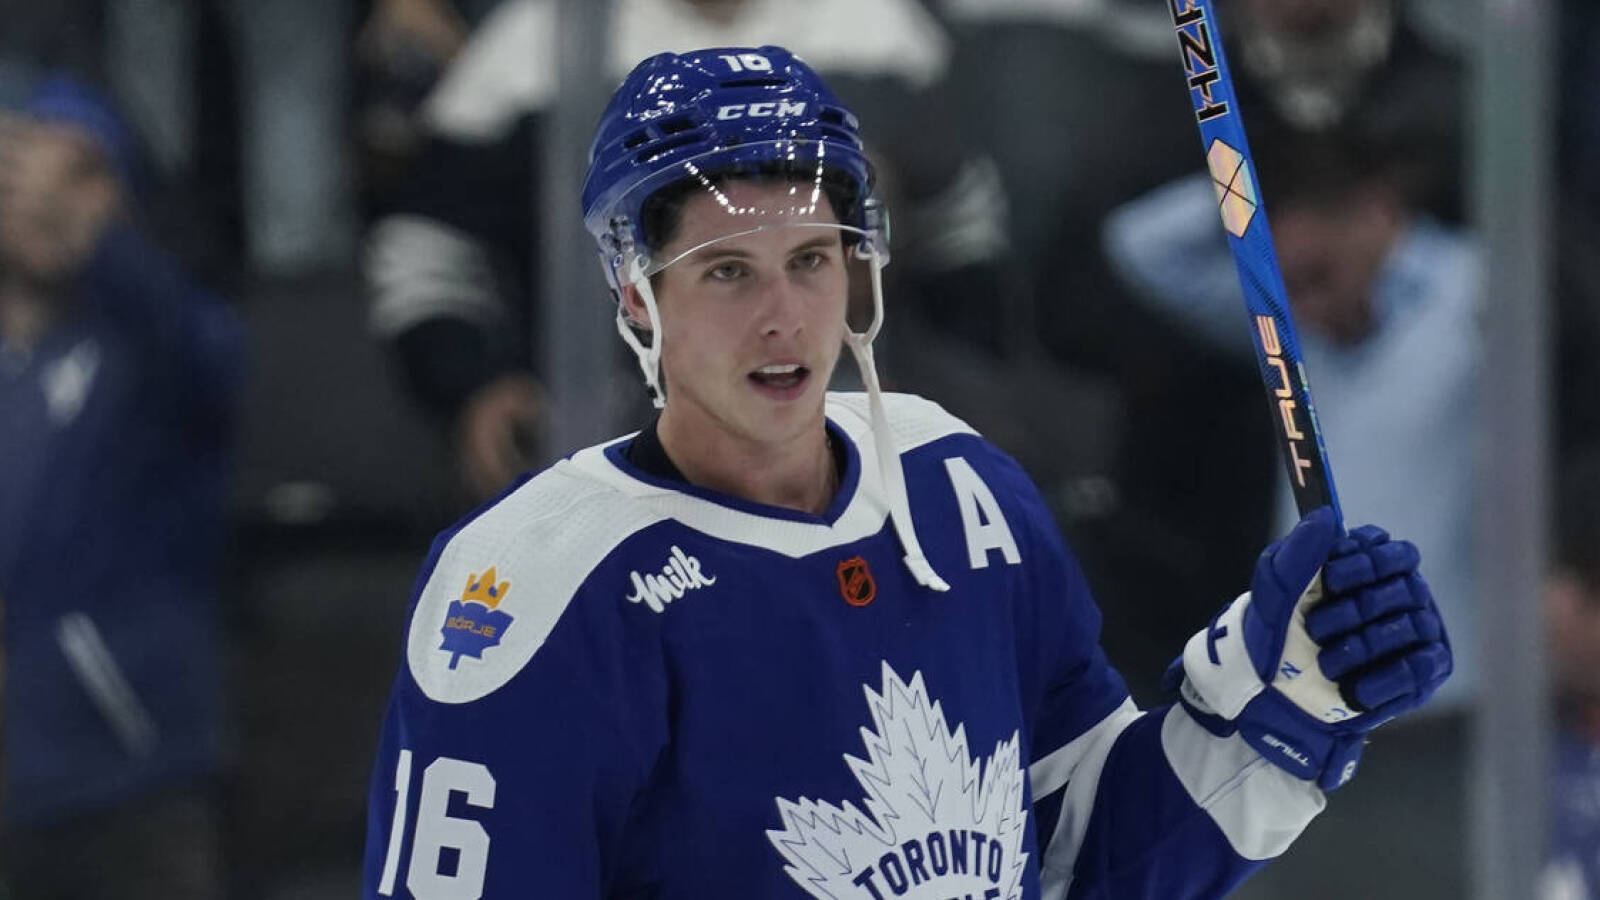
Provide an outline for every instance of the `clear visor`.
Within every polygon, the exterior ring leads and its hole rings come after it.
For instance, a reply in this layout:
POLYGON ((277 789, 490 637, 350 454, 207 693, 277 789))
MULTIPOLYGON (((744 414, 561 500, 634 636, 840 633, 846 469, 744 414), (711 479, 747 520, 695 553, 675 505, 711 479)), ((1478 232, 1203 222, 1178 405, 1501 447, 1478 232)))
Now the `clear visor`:
POLYGON ((887 242, 880 210, 861 196, 868 173, 867 161, 851 149, 815 140, 778 140, 723 147, 666 166, 619 198, 612 208, 625 211, 634 221, 613 221, 621 253, 613 262, 619 282, 652 276, 708 244, 777 228, 837 228, 848 249, 861 248, 856 255, 887 261, 887 242))
POLYGON ((859 186, 824 155, 838 150, 816 141, 779 141, 714 151, 682 161, 633 191, 642 201, 627 196, 621 208, 635 211, 639 221, 624 224, 631 239, 622 242, 614 262, 616 283, 638 285, 674 269, 695 268, 674 283, 717 284, 725 288, 729 279, 747 278, 755 285, 780 276, 800 288, 836 289, 840 274, 849 295, 848 321, 853 331, 867 331, 876 323, 878 303, 872 289, 889 257, 883 215, 874 202, 856 197, 859 186))
MULTIPOLYGON (((783 221, 742 223, 749 226, 726 234, 685 236, 687 240, 668 242, 665 259, 649 260, 642 255, 634 260, 622 282, 650 288, 656 296, 670 284, 667 296, 677 290, 706 290, 721 294, 756 296, 780 283, 799 297, 811 293, 820 298, 843 291, 846 297, 846 324, 853 332, 873 331, 880 311, 881 259, 873 254, 874 236, 861 228, 828 222, 783 221)), ((684 223, 690 228, 710 225, 698 216, 684 223)))
POLYGON ((685 247, 678 242, 668 244, 663 250, 671 256, 653 257, 645 253, 639 257, 640 274, 649 279, 680 262, 714 256, 722 249, 737 251, 745 245, 770 245, 773 249, 811 247, 825 244, 831 247, 836 239, 842 253, 850 260, 862 261, 876 257, 872 234, 858 227, 821 222, 779 221, 760 223, 749 221, 740 223, 749 226, 733 232, 709 237, 695 244, 685 247), (773 240, 762 240, 766 236, 773 240))

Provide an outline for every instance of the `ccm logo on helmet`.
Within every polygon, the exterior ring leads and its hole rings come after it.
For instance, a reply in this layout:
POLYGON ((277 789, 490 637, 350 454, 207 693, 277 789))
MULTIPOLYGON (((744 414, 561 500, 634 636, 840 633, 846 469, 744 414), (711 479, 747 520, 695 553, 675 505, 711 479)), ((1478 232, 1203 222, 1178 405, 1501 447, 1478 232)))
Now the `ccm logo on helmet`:
POLYGON ((727 105, 719 107, 717 115, 718 120, 731 120, 743 118, 780 117, 804 116, 807 104, 805 102, 775 101, 727 105))

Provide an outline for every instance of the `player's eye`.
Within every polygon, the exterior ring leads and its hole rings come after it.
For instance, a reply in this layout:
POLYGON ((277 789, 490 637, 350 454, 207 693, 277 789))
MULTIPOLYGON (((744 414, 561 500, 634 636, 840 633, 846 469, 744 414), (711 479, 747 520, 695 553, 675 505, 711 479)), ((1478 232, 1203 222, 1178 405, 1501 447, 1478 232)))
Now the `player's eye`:
POLYGON ((813 271, 821 268, 829 262, 829 254, 817 248, 800 252, 792 259, 791 264, 794 268, 804 271, 813 271))
POLYGON ((748 267, 742 262, 730 260, 719 263, 708 268, 703 276, 708 280, 727 282, 738 280, 748 275, 748 267))

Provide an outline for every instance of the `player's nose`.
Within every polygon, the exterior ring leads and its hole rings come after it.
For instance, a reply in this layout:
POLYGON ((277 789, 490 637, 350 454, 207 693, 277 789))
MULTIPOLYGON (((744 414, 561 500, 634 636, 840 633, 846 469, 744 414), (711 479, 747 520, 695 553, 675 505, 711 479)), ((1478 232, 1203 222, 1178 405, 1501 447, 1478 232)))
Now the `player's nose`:
POLYGON ((780 273, 773 277, 763 279, 760 300, 760 329, 763 336, 772 337, 799 335, 805 331, 805 316, 810 303, 809 295, 802 287, 780 273))

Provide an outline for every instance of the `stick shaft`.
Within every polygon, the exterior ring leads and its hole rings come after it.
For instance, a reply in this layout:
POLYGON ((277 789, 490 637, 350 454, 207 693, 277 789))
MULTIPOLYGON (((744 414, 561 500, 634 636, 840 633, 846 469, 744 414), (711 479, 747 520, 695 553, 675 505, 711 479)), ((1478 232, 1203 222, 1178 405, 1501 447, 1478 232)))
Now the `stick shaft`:
POLYGON ((1250 319, 1252 338, 1269 400, 1276 436, 1284 457, 1297 508, 1302 515, 1320 506, 1330 506, 1343 520, 1306 374, 1301 352, 1256 175, 1211 0, 1167 0, 1174 23, 1200 135, 1250 319))

